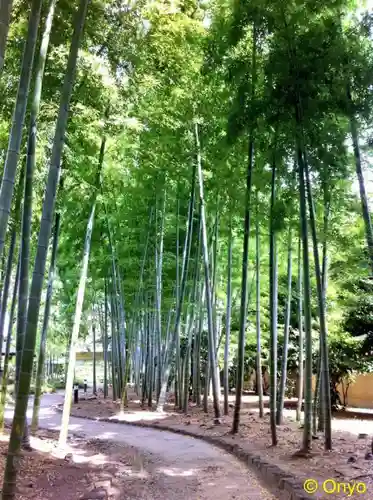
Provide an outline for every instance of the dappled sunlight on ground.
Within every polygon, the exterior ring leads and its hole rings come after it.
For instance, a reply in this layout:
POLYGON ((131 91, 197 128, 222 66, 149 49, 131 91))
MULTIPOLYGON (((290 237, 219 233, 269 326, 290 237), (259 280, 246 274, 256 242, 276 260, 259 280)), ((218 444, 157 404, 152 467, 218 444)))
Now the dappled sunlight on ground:
MULTIPOLYGON (((21 452, 19 459, 20 465, 17 481, 17 500, 45 500, 59 498, 66 500, 72 500, 97 498, 110 498, 114 500, 122 500, 125 489, 133 492, 134 485, 128 483, 133 468, 135 475, 138 466, 131 463, 133 453, 123 447, 116 449, 114 458, 110 453, 103 453, 89 441, 72 438, 63 449, 59 448, 57 440, 58 434, 49 430, 42 430, 30 439, 33 450, 29 452, 21 452), (124 466, 118 458, 125 458, 128 465, 124 466)), ((4 469, 9 434, 1 436, 0 447, 0 475, 4 469)), ((136 491, 141 493, 144 489, 143 479, 135 478, 136 491)), ((132 498, 138 498, 135 494, 132 498)))
MULTIPOLYGON (((61 419, 61 413, 51 406, 63 403, 63 395, 55 394, 43 397, 40 412, 40 425, 51 438, 44 440, 32 437, 31 443, 35 451, 25 455, 27 461, 21 469, 25 471, 24 494, 18 500, 45 500, 57 498, 69 500, 100 498, 94 495, 108 494, 112 500, 122 500, 126 498, 146 500, 250 500, 266 500, 275 498, 259 484, 256 476, 229 455, 199 440, 156 430, 128 426, 113 422, 102 422, 71 417, 69 424, 69 437, 67 445, 60 449, 57 442, 61 419), (31 497, 27 482, 31 476, 33 485, 31 497), (40 473, 34 474, 32 467, 40 463, 40 473), (87 493, 82 496, 83 488, 87 493)), ((169 412, 160 413, 147 409, 140 410, 132 400, 133 410, 121 415, 126 422, 145 420, 156 422, 168 418, 173 418, 169 412)), ((120 404, 113 404, 109 416, 120 416, 120 404)), ((89 406, 92 402, 83 399, 73 409, 89 406)), ((27 416, 30 424, 32 414, 32 398, 30 398, 27 416)), ((6 418, 10 424, 13 408, 7 408, 6 418)), ((100 410, 106 412, 106 403, 100 410)))
MULTIPOLYGON (((209 400, 209 409, 207 414, 194 403, 190 402, 187 415, 180 411, 174 411, 172 396, 165 408, 165 413, 159 413, 147 407, 142 407, 138 397, 134 393, 129 391, 129 401, 125 413, 119 414, 120 404, 109 399, 98 398, 90 401, 88 400, 72 408, 73 416, 98 417, 115 421, 133 423, 138 422, 157 424, 166 426, 176 431, 185 430, 201 437, 212 437, 230 445, 234 444, 261 455, 263 459, 281 467, 285 473, 296 474, 301 480, 312 477, 319 480, 332 477, 338 480, 353 480, 357 477, 362 477, 373 486, 372 463, 365 455, 372 449, 370 444, 373 425, 371 414, 365 419, 354 409, 336 414, 332 421, 334 443, 332 452, 325 452, 321 433, 313 442, 313 452, 311 457, 302 459, 293 455, 301 446, 303 432, 295 418, 295 399, 285 401, 288 406, 284 411, 284 424, 277 427, 278 439, 278 446, 274 448, 270 446, 269 420, 269 408, 265 406, 264 419, 259 418, 258 397, 250 394, 243 395, 240 428, 236 436, 232 436, 231 432, 234 395, 229 396, 230 408, 228 416, 222 416, 220 425, 214 425, 213 403, 209 400)), ((227 496, 236 495, 235 483, 224 476, 224 467, 219 471, 208 471, 206 465, 209 461, 201 460, 193 445, 193 441, 184 440, 183 451, 190 468, 196 468, 197 477, 204 477, 203 486, 211 492, 225 491, 227 496)), ((164 447, 173 455, 175 444, 170 434, 165 432, 162 438, 164 447)), ((156 444, 149 434, 147 446, 151 448, 156 444)), ((225 499, 214 494, 214 500, 225 499)), ((123 425, 125 435, 129 432, 127 427, 123 425)), ((135 428, 131 434, 136 435, 139 428, 135 428)), ((215 465, 219 462, 215 459, 212 463, 215 465)), ((188 470, 185 463, 183 469, 188 470)), ((267 396, 264 403, 268 404, 267 396)))
POLYGON ((98 439, 106 440, 104 439, 114 439, 117 434, 118 433, 110 432, 103 432, 103 433, 98 436, 97 435, 98 439))
MULTIPOLYGON (((373 423, 371 419, 360 419, 355 417, 351 417, 350 413, 362 413, 363 410, 359 411, 361 412, 355 411, 359 409, 351 409, 351 412, 347 411, 338 413, 338 418, 332 418, 332 431, 338 431, 347 432, 353 435, 357 436, 362 433, 372 433, 373 427, 373 423)), ((294 414, 294 410, 284 409, 284 417, 288 418, 292 421, 295 421, 294 414)), ((259 415, 259 409, 251 409, 250 411, 254 412, 259 415)))
POLYGON ((111 420, 113 419, 118 420, 125 422, 135 422, 143 420, 144 421, 159 421, 164 419, 170 416, 170 413, 165 412, 143 411, 132 411, 128 412, 120 412, 108 418, 111 420))
POLYGON ((185 470, 178 468, 169 468, 161 467, 157 469, 157 471, 168 476, 174 476, 172 477, 178 476, 185 477, 192 476, 197 474, 197 470, 195 469, 189 469, 185 470))
POLYGON ((356 419, 358 418, 350 419, 341 419, 333 419, 332 426, 333 430, 338 431, 343 431, 348 432, 354 435, 358 435, 361 433, 367 433, 371 434, 373 429, 373 422, 370 420, 356 419))

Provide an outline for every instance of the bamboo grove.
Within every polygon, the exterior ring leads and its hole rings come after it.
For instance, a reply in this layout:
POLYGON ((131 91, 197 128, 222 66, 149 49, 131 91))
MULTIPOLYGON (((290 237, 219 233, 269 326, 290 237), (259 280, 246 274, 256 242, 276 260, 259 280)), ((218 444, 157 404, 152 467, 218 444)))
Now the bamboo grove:
POLYGON ((93 335, 93 349, 104 351, 104 395, 127 404, 127 385, 133 384, 143 405, 161 412, 168 400, 186 414, 192 402, 207 411, 212 401, 216 426, 224 413, 234 412, 232 433, 239 431, 242 393, 249 375, 254 371, 260 416, 264 415, 263 393, 270 394, 270 432, 272 445, 277 445, 277 427, 282 424, 285 397, 290 391, 298 398, 297 419, 304 424, 300 453, 309 454, 315 434, 322 433, 327 451, 332 448, 330 387, 339 382, 341 352, 351 360, 342 375, 370 369, 371 342, 373 236, 369 204, 369 183, 365 178, 372 151, 372 16, 366 5, 350 0, 323 2, 316 0, 176 0, 172 1, 124 0, 5 0, 0 2, 0 142, 2 173, 0 192, 0 242, 1 264, 0 343, 3 347, 1 362, 0 425, 3 429, 8 386, 14 384, 15 406, 2 492, 4 500, 16 497, 17 456, 21 448, 30 449, 29 432, 38 429, 40 400, 46 379, 53 378, 54 359, 65 357, 65 396, 59 445, 66 444, 79 340, 93 335), (32 422, 27 422, 26 413, 31 387, 35 392, 32 422), (235 387, 235 408, 230 409, 228 393, 235 387), (13 348, 16 353, 13 381, 10 377, 13 348))

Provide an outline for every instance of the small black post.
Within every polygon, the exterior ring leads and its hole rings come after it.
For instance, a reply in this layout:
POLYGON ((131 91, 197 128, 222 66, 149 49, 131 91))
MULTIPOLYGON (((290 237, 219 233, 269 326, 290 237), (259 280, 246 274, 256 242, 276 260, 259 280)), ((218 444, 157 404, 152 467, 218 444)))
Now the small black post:
POLYGON ((79 401, 78 394, 79 386, 80 385, 76 384, 74 386, 74 404, 77 404, 79 401))

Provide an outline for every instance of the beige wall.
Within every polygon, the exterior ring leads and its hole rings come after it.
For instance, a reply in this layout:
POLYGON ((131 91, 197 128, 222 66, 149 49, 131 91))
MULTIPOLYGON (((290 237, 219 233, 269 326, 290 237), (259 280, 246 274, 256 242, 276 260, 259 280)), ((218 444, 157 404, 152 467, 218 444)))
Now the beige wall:
MULTIPOLYGON (((356 407, 365 408, 373 408, 373 373, 358 375, 355 380, 350 386, 348 390, 347 396, 347 400, 348 406, 358 408, 356 407)), ((342 400, 342 389, 339 385, 338 389, 340 393, 342 400)))
MULTIPOLYGON (((373 409, 373 373, 358 375, 353 383, 351 383, 347 393, 347 403, 349 407, 358 408, 368 408, 373 409)), ((248 390, 252 390, 255 377, 255 370, 244 383, 244 389, 248 390)), ((340 384, 338 387, 342 403, 343 403, 343 392, 342 387, 340 384)), ((313 375, 312 385, 315 390, 316 377, 313 375)), ((267 383, 269 383, 268 376, 266 372, 267 383)))

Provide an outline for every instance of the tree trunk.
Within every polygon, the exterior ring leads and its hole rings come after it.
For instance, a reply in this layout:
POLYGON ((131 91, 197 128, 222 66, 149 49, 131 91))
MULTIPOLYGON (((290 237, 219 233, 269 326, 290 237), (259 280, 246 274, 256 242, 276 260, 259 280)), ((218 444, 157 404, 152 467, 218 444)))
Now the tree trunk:
POLYGON ((203 297, 205 296, 204 285, 201 279, 200 286, 199 294, 198 313, 198 329, 195 330, 194 361, 194 384, 193 382, 194 390, 194 401, 199 407, 201 404, 201 339, 203 323, 203 297))
MULTIPOLYGON (((330 206, 330 195, 328 189, 327 177, 326 175, 323 182, 324 202, 324 224, 323 233, 322 256, 322 285, 323 299, 325 314, 327 313, 326 308, 327 278, 327 268, 328 264, 327 245, 328 228, 329 224, 330 206)), ((318 423, 317 431, 325 432, 325 409, 323 404, 319 404, 318 423)), ((325 401, 325 397, 323 394, 323 382, 320 385, 320 401, 325 401)), ((323 371, 322 367, 320 365, 320 374, 322 375, 323 371)), ((322 350, 320 343, 320 354, 322 350)))
POLYGON ((0 316, 0 346, 3 347, 3 341, 4 335, 3 335, 5 323, 5 319, 7 312, 7 307, 9 292, 12 268, 16 242, 17 231, 15 225, 12 231, 8 254, 6 270, 3 290, 1 307, 0 316))
POLYGON ((163 263, 164 241, 164 228, 165 222, 166 200, 166 192, 164 192, 163 201, 161 220, 160 238, 159 247, 159 257, 156 262, 157 270, 157 274, 156 287, 157 291, 156 296, 157 323, 158 341, 157 358, 158 356, 157 375, 158 373, 157 380, 158 380, 157 389, 156 400, 158 400, 160 393, 161 389, 162 371, 162 354, 161 350, 162 338, 162 273, 163 263))
POLYGON ((303 451, 308 452, 312 446, 312 337, 311 314, 310 287, 308 232, 305 185, 304 174, 305 176, 302 149, 298 143, 297 148, 297 154, 299 170, 300 215, 301 223, 301 232, 303 255, 303 276, 304 284, 303 288, 304 298, 304 312, 305 334, 305 386, 304 391, 305 392, 304 413, 303 451))
POLYGON ((256 207, 257 205, 256 218, 256 343, 257 347, 256 360, 256 381, 259 403, 259 413, 260 419, 264 417, 263 385, 262 369, 261 354, 261 334, 260 311, 260 244, 259 221, 259 215, 258 196, 257 194, 256 207))
POLYGON ((351 109, 353 105, 350 89, 348 86, 347 91, 347 99, 350 110, 350 115, 349 117, 351 134, 352 138, 356 172, 358 180, 360 196, 362 208, 362 213, 364 222, 369 258, 369 262, 372 275, 373 273, 373 232, 368 201, 362 168, 361 156, 359 143, 358 128, 357 122, 353 110, 351 109))
POLYGON ((59 442, 59 446, 65 446, 68 432, 68 425, 70 416, 72 395, 74 380, 76 353, 76 344, 78 340, 80 324, 82 315, 84 296, 88 273, 89 255, 90 255, 92 234, 96 207, 97 197, 101 181, 101 173, 104 160, 106 139, 105 132, 101 142, 95 186, 95 191, 93 198, 91 212, 88 221, 84 245, 83 257, 75 308, 74 323, 71 336, 69 359, 69 365, 67 373, 66 381, 65 398, 61 422, 61 428, 59 442))
MULTIPOLYGON (((180 378, 179 368, 178 366, 180 359, 180 323, 185 293, 185 289, 188 270, 191 244, 193 220, 195 193, 196 166, 194 163, 192 174, 191 191, 189 203, 188 215, 183 255, 182 270, 181 275, 180 290, 178 294, 178 301, 176 305, 176 314, 174 331, 169 348, 165 352, 165 357, 162 378, 162 383, 160 395, 157 406, 157 411, 162 411, 165 403, 172 358, 174 354, 174 350, 176 350, 176 358, 175 371, 176 381, 179 386, 180 378)), ((175 397, 175 403, 177 402, 175 397)))
POLYGON ((8 35, 11 13, 13 0, 0 0, 0 75, 4 65, 6 46, 8 35))
MULTIPOLYGON (((208 403, 209 394, 210 372, 210 359, 209 355, 210 345, 209 347, 210 342, 207 334, 207 352, 205 364, 204 379, 204 390, 203 405, 203 409, 205 413, 208 413, 208 403)), ((206 291, 205 293, 205 298, 206 296, 206 291)))
MULTIPOLYGON (((249 132, 248 155, 248 160, 246 178, 245 209, 244 231, 243 250, 242 268, 241 289, 240 320, 238 339, 236 394, 232 431, 234 434, 238 432, 242 397, 242 392, 244 377, 244 367, 245 345, 247 317, 248 291, 248 261, 249 243, 251 220, 251 213, 250 209, 251 203, 252 177, 254 162, 254 128, 252 125, 249 132)), ((253 102, 255 98, 256 74, 257 30, 255 24, 253 25, 252 68, 251 80, 252 92, 251 98, 253 102)))
POLYGON ((230 337, 231 325, 232 294, 232 260, 233 246, 232 223, 232 218, 231 216, 229 225, 228 248, 227 281, 227 295, 226 318, 226 335, 225 339, 224 360, 224 414, 229 415, 229 364, 228 366, 229 358, 230 337))
POLYGON ((271 196, 270 223, 269 233, 270 237, 269 275, 270 291, 270 301, 269 305, 270 313, 270 423, 272 442, 273 447, 277 445, 276 413, 277 393, 277 299, 277 254, 276 235, 274 225, 274 211, 276 196, 276 161, 274 156, 272 167, 271 196))
MULTIPOLYGON (((37 38, 42 2, 42 0, 33 0, 29 18, 28 31, 23 56, 21 72, 16 100, 14 110, 12 125, 10 133, 2 180, 0 190, 0 255, 2 255, 11 207, 17 168, 22 139, 22 134, 24 123, 27 104, 37 38)), ((6 490, 3 495, 9 495, 6 490)))
MULTIPOLYGON (((20 216, 20 212, 24 183, 25 169, 22 169, 17 188, 17 197, 15 205, 14 221, 12 227, 11 239, 8 252, 7 266, 5 272, 3 283, 3 288, 1 297, 0 320, 0 346, 3 346, 3 338, 5 318, 7 310, 7 305, 11 275, 11 270, 15 248, 17 232, 17 228, 20 216)), ((5 263, 5 255, 3 252, 3 263, 5 263)), ((0 356, 0 370, 1 368, 1 358, 0 356)))
MULTIPOLYGON (((31 113, 27 152, 26 163, 26 174, 23 211, 21 253, 20 278, 18 305, 17 332, 17 373, 19 372, 24 344, 27 314, 29 287, 29 270, 31 229, 32 217, 32 188, 36 159, 36 145, 37 119, 40 107, 40 103, 45 64, 56 1, 57 0, 53 0, 50 6, 42 39, 37 69, 31 113)), ((28 433, 27 420, 24 443, 22 444, 27 448, 31 447, 27 437, 28 433)), ((17 374, 17 382, 19 377, 17 374)))
POLYGON ((96 375, 96 326, 93 320, 92 330, 93 340, 93 394, 96 395, 97 395, 96 375))
POLYGON ((29 286, 29 262, 32 214, 32 190, 33 178, 36 162, 37 117, 39 113, 44 72, 55 8, 56 4, 56 0, 52 0, 50 4, 41 43, 39 57, 36 70, 35 85, 31 110, 26 162, 26 176, 24 198, 22 229, 22 240, 19 299, 18 310, 18 314, 17 337, 24 338, 26 323, 29 286))
POLYGON ((61 429, 59 439, 59 444, 61 447, 66 445, 68 430, 68 424, 70 416, 74 378, 76 354, 76 345, 78 338, 84 299, 85 290, 88 272, 88 267, 90 251, 91 240, 93 228, 96 203, 96 193, 93 203, 88 223, 86 232, 83 257, 75 311, 73 328, 71 337, 69 359, 68 373, 67 374, 63 412, 61 422, 61 429))
POLYGON ((201 234, 202 230, 201 217, 199 217, 198 241, 195 258, 193 285, 190 296, 191 298, 191 310, 189 316, 189 320, 187 323, 187 345, 185 355, 184 391, 183 410, 186 414, 188 411, 189 394, 191 357, 192 337, 195 319, 195 306, 197 299, 197 293, 200 277, 199 269, 200 267, 199 263, 201 234))
POLYGON ((186 323, 187 343, 184 357, 183 380, 183 403, 182 408, 184 413, 188 414, 189 392, 190 379, 190 375, 191 361, 190 363, 191 356, 191 352, 193 320, 191 313, 189 313, 186 323))
MULTIPOLYGON (((4 247, 1 259, 0 284, 0 315, 1 313, 1 302, 3 291, 4 284, 5 272, 6 260, 5 247, 4 247)), ((0 366, 1 368, 1 364, 0 362, 0 366)))
MULTIPOLYGON (((114 305, 117 311, 116 317, 118 324, 118 336, 117 340, 119 345, 117 350, 118 356, 119 379, 118 384, 119 395, 121 399, 121 410, 123 410, 127 397, 127 386, 125 378, 126 348, 125 338, 126 334, 126 327, 125 314, 120 279, 120 274, 117 265, 116 251, 110 225, 109 220, 107 207, 104 202, 108 235, 112 261, 113 293, 115 298, 114 305)), ((99 168, 101 171, 104 157, 106 142, 106 136, 104 135, 102 139, 101 147, 100 151, 99 168)), ((106 113, 106 118, 107 116, 108 110, 106 113)))
POLYGON ((205 284, 206 303, 207 309, 209 348, 209 353, 213 394, 213 399, 215 419, 215 424, 220 422, 220 396, 218 392, 217 369, 216 349, 213 322, 213 317, 210 276, 210 270, 208 250, 204 195, 203 178, 200 145, 198 130, 198 124, 195 122, 195 136, 197 152, 197 162, 199 185, 200 208, 200 212, 202 232, 202 246, 204 262, 205 284))
POLYGON ((201 317, 201 308, 203 307, 204 285, 204 280, 201 279, 201 264, 200 260, 201 254, 201 229, 202 231, 201 223, 200 212, 198 216, 199 220, 198 247, 198 257, 197 259, 199 263, 198 267, 196 267, 198 276, 197 279, 197 285, 193 315, 194 326, 193 327, 193 337, 192 367, 192 400, 199 405, 201 401, 200 386, 200 341, 202 328, 201 317))
MULTIPOLYGON (((112 296, 111 298, 110 305, 111 334, 111 360, 112 382, 112 397, 113 401, 116 401, 118 396, 117 384, 116 373, 116 344, 115 335, 116 337, 115 330, 115 321, 112 296)), ((108 289, 108 294, 111 295, 109 291, 108 289)))
MULTIPOLYGON (((89 0, 81 0, 76 20, 64 83, 61 95, 60 107, 58 116, 44 201, 33 275, 30 293, 25 340, 24 353, 22 357, 19 386, 10 439, 4 477, 3 494, 4 499, 14 499, 16 479, 16 457, 20 448, 20 438, 24 429, 33 362, 40 305, 44 276, 48 244, 52 227, 57 185, 59 179, 61 155, 63 148, 68 116, 69 104, 75 78, 77 57, 89 0)), ((5 221, 0 217, 0 240, 4 239, 5 231, 2 227, 5 221)))
MULTIPOLYGON (((139 311, 134 318, 134 325, 138 320, 139 327, 136 336, 136 340, 133 345, 136 345, 136 353, 138 366, 138 370, 136 384, 136 390, 141 391, 141 379, 142 368, 141 357, 143 353, 141 349, 141 331, 142 321, 141 304, 143 289, 143 279, 149 243, 150 233, 152 220, 153 216, 154 208, 152 205, 150 209, 148 228, 145 246, 143 254, 141 269, 140 274, 138 290, 135 297, 135 311, 139 311)), ((164 363, 164 355, 162 362, 164 363)))
POLYGON ((145 309, 147 309, 143 304, 142 309, 142 320, 143 336, 142 334, 143 340, 143 346, 142 353, 143 351, 142 366, 142 370, 143 374, 142 381, 142 407, 144 407, 148 388, 147 389, 148 377, 148 361, 149 357, 148 348, 148 340, 147 317, 145 309))
POLYGON ((323 405, 325 436, 325 450, 331 450, 332 446, 331 411, 330 379, 329 372, 328 347, 327 338, 327 330, 326 317, 324 305, 324 296, 319 255, 316 228, 315 211, 309 172, 308 164, 305 157, 304 165, 307 187, 308 203, 310 215, 310 223, 313 245, 314 260, 315 264, 316 284, 319 310, 320 330, 321 365, 322 372, 321 381, 323 385, 322 392, 324 399, 321 403, 323 405))
POLYGON ((31 427, 34 432, 38 429, 40 402, 42 387, 44 383, 44 378, 45 350, 50 314, 54 280, 55 275, 56 262, 58 243, 60 220, 60 214, 57 212, 55 220, 55 225, 50 266, 48 281, 44 314, 40 343, 36 381, 32 420, 31 427))
POLYGON ((214 229, 213 234, 212 257, 212 287, 211 291, 212 301, 213 321, 214 335, 215 349, 216 367, 217 389, 220 401, 221 388, 220 385, 219 353, 220 342, 219 341, 219 324, 217 308, 217 295, 218 263, 218 240, 219 218, 219 196, 217 196, 216 213, 214 229))
POLYGON ((290 223, 288 241, 288 252, 287 275, 287 297, 285 315, 284 335, 283 346, 283 351, 281 368, 281 372, 277 413, 277 425, 282 425, 283 421, 283 412, 285 396, 287 373, 287 366, 289 342, 289 332, 291 308, 292 290, 292 239, 291 220, 290 223))
POLYGON ((304 374, 304 350, 303 327, 303 310, 302 275, 302 247, 301 238, 299 238, 298 253, 298 321, 299 341, 298 376, 297 398, 297 402, 296 419, 299 422, 301 419, 301 414, 303 398, 304 374))
POLYGON ((115 357, 116 374, 117 396, 120 400, 122 397, 122 358, 121 354, 120 331, 120 323, 118 311, 117 290, 114 279, 114 274, 112 271, 111 292, 111 307, 115 328, 115 334, 114 339, 116 358, 115 357))
MULTIPOLYGON (((120 272, 118 266, 116 266, 117 286, 117 306, 119 310, 118 318, 119 324, 119 339, 118 337, 119 342, 121 370, 121 377, 120 381, 121 385, 121 408, 123 409, 127 402, 127 387, 126 368, 128 361, 126 351, 126 335, 127 329, 126 324, 124 302, 123 294, 121 285, 120 272)), ((115 262, 117 260, 115 256, 115 262)))
POLYGON ((0 406, 0 432, 2 433, 4 429, 4 415, 6 402, 7 384, 8 377, 9 359, 10 346, 13 328, 15 309, 17 302, 17 296, 19 284, 20 259, 18 259, 17 269, 14 284, 13 293, 10 312, 8 330, 6 342, 6 346, 4 360, 4 366, 1 381, 0 406))
POLYGON ((153 364, 154 356, 154 340, 153 329, 151 323, 151 319, 150 312, 151 306, 149 298, 146 302, 148 307, 147 318, 146 326, 147 325, 148 350, 148 360, 147 364, 148 372, 148 407, 152 409, 153 393, 153 387, 154 381, 153 376, 153 372, 154 362, 153 364))
POLYGON ((108 375, 107 377, 108 369, 108 315, 107 292, 107 281, 105 277, 105 293, 104 298, 105 302, 104 321, 104 333, 103 340, 104 362, 104 398, 106 399, 108 395, 108 375))
POLYGON ((176 334, 176 364, 175 369, 177 389, 177 398, 175 398, 175 405, 181 408, 182 404, 182 377, 180 347, 180 324, 182 312, 182 306, 184 301, 186 281, 187 277, 189 262, 193 229, 193 219, 195 196, 195 184, 196 170, 194 166, 192 176, 192 189, 190 199, 189 201, 187 231, 184 243, 182 264, 181 277, 181 283, 179 293, 179 301, 177 307, 177 316, 175 320, 179 322, 176 334), (184 284, 183 281, 183 276, 184 278, 184 284))

